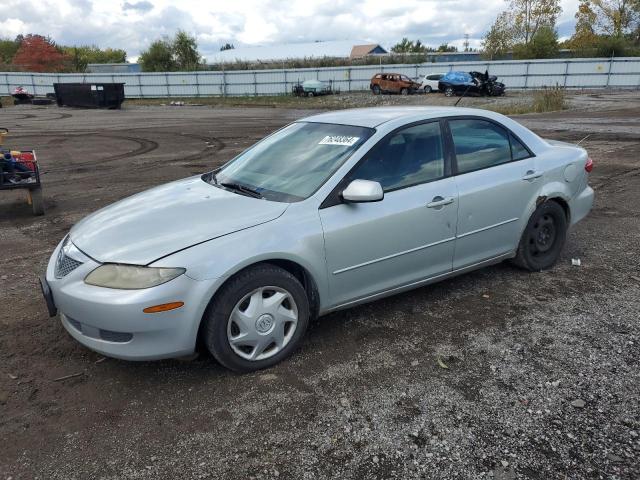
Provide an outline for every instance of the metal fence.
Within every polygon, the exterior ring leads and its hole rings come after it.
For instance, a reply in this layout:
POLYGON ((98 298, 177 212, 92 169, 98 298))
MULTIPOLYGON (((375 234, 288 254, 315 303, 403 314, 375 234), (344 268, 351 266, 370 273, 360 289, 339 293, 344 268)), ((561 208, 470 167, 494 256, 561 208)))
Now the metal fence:
POLYGON ((559 85, 568 88, 640 88, 640 57, 623 58, 557 59, 524 61, 501 61, 415 64, 264 70, 168 73, 58 74, 22 73, 18 72, 0 73, 0 95, 9 95, 15 87, 21 85, 38 95, 53 93, 53 83, 78 82, 94 83, 117 82, 125 83, 125 95, 131 98, 280 95, 290 93, 294 85, 302 81, 314 79, 332 82, 334 87, 343 91, 367 90, 372 76, 379 72, 397 72, 413 77, 424 74, 445 73, 451 70, 474 71, 489 71, 491 75, 496 75, 511 89, 525 89, 559 85))

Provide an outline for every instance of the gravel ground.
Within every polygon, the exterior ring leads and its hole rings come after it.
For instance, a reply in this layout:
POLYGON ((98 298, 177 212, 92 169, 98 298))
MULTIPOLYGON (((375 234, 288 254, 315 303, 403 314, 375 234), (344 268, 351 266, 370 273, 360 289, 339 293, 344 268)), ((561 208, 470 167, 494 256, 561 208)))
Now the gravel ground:
POLYGON ((73 223, 95 209, 150 186, 199 172, 225 161, 263 135, 309 111, 266 108, 127 107, 122 111, 89 111, 48 108, 8 108, 0 111, 0 124, 13 130, 6 142, 18 148, 36 147, 42 164, 47 215, 33 218, 19 191, 0 194, 0 434, 0 479, 300 478, 397 479, 631 479, 640 478, 640 324, 640 93, 574 95, 571 111, 517 117, 542 136, 576 142, 582 139, 597 164, 591 178, 598 199, 591 215, 571 231, 559 264, 551 271, 532 274, 501 264, 367 305, 329 315, 315 322, 298 354, 268 371, 239 376, 226 371, 206 355, 193 360, 132 363, 103 358, 75 343, 56 320, 48 318, 34 279, 43 269, 51 250, 73 223), (76 372, 82 375, 60 382, 53 379, 76 372), (582 266, 571 266, 571 258, 581 258, 582 266))

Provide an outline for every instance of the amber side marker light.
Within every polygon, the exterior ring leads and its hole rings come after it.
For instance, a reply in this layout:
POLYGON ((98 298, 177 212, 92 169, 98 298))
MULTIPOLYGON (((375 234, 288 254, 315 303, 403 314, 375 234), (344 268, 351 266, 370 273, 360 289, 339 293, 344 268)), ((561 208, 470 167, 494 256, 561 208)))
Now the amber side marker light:
POLYGON ((148 307, 143 310, 144 313, 156 313, 168 311, 176 309, 182 307, 184 304, 184 302, 173 302, 169 303, 148 307))

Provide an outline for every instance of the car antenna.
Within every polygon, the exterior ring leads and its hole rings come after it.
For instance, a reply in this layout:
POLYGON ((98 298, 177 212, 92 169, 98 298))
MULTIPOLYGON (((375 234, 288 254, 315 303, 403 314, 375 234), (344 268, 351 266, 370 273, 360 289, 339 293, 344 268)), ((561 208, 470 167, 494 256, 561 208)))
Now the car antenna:
POLYGON ((584 141, 592 135, 590 134, 587 135, 578 142, 577 143, 576 145, 579 145, 584 141))
POLYGON ((456 102, 454 105, 454 107, 457 107, 460 102, 465 96, 469 89, 470 89, 471 85, 469 85, 462 95, 456 102))

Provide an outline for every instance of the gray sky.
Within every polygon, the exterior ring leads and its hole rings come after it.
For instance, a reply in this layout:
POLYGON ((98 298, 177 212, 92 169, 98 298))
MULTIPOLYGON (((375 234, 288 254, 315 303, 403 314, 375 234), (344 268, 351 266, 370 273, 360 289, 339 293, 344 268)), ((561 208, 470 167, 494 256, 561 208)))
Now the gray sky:
MULTIPOLYGON (((381 0, 348 1, 340 0, 243 0, 235 1, 223 0, 170 2, 165 0, 4 0, 0 3, 1 37, 13 37, 18 34, 36 33, 50 36, 60 44, 93 44, 103 48, 112 47, 125 49, 131 61, 153 41, 163 35, 171 35, 180 28, 197 37, 200 53, 206 57, 212 55, 226 41, 241 46, 324 40, 367 40, 389 47, 405 36, 433 46, 446 42, 461 46, 465 33, 469 33, 472 46, 479 47, 481 38, 505 4, 503 0, 404 0, 400 2, 381 0)), ((558 23, 559 35, 564 38, 572 33, 578 0, 561 0, 563 12, 558 23)))

